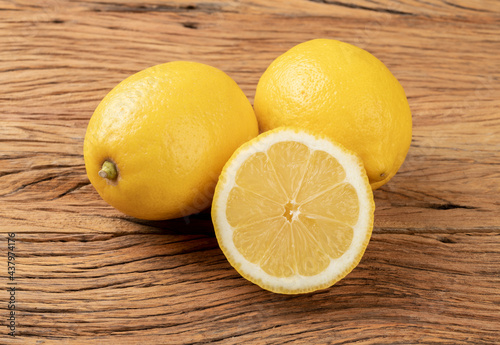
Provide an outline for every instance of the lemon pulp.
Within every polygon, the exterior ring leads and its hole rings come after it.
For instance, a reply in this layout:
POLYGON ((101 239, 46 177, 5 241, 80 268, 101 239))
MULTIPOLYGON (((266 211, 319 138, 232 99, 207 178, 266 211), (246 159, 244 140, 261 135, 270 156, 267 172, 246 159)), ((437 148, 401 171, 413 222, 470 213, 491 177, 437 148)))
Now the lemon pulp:
POLYGON ((266 272, 277 277, 287 277, 296 274, 307 276, 315 275, 324 270, 330 263, 330 259, 340 257, 351 244, 353 231, 352 226, 357 222, 359 207, 356 191, 350 184, 343 182, 345 171, 335 158, 322 151, 310 151, 306 145, 295 142, 282 142, 273 145, 267 152, 256 153, 245 162, 246 167, 240 170, 236 177, 236 185, 230 193, 226 212, 229 224, 234 228, 233 239, 236 247, 249 262, 257 264, 266 272), (282 156, 280 152, 287 152, 288 156, 282 156))

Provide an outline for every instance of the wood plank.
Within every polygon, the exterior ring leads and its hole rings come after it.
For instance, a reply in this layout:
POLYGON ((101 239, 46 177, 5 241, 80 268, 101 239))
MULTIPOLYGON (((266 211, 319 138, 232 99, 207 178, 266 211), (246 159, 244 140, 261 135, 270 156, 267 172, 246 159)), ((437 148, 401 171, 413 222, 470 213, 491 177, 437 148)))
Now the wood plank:
MULTIPOLYGON (((6 327, 0 333, 1 344, 101 344, 196 343, 251 344, 278 343, 385 344, 493 344, 498 342, 500 306, 500 205, 498 198, 500 191, 500 82, 500 3, 495 0, 356 0, 226 1, 152 0, 0 1, 0 201, 0 271, 7 272, 7 233, 16 232, 17 338, 7 337, 6 327), (95 107, 110 89, 127 76, 149 66, 173 60, 194 60, 218 67, 234 78, 252 102, 258 79, 270 62, 295 44, 318 37, 335 38, 358 45, 381 59, 401 82, 407 94, 414 119, 413 143, 404 166, 392 181, 375 192, 376 208, 374 236, 359 267, 335 286, 324 291, 298 296, 271 294, 244 280, 231 268, 218 247, 208 211, 185 218, 155 222, 138 220, 121 214, 101 200, 85 175, 82 151, 86 125, 95 107)), ((7 315, 8 281, 0 278, 1 320, 7 315)))
MULTIPOLYGON (((0 14, 5 20, 6 34, 0 40, 7 48, 0 54, 9 62, 1 67, 3 80, 15 80, 9 87, 9 114, 28 116, 46 114, 70 120, 87 118, 105 93, 125 77, 141 69, 155 64, 178 59, 193 59, 219 67, 234 77, 251 99, 259 76, 275 57, 297 43, 316 37, 329 37, 341 39, 367 49, 383 60, 403 83, 410 98, 425 95, 425 102, 411 103, 412 108, 419 111, 422 104, 428 116, 433 116, 437 99, 445 109, 452 108, 466 96, 478 101, 475 92, 485 88, 489 93, 498 92, 498 85, 495 81, 498 71, 498 25, 499 11, 495 11, 495 3, 483 2, 475 3, 490 9, 481 11, 463 10, 454 13, 457 7, 436 5, 456 16, 446 20, 438 20, 418 12, 427 5, 413 7, 414 16, 383 13, 337 5, 294 1, 284 7, 298 6, 297 13, 301 13, 304 3, 315 11, 301 15, 280 15, 275 12, 285 1, 270 9, 262 3, 247 4, 241 13, 237 4, 218 5, 211 9, 209 4, 190 5, 186 2, 175 3, 164 8, 154 4, 142 5, 134 2, 116 5, 112 2, 70 2, 54 1, 54 5, 43 8, 20 6, 16 11, 2 10, 0 14), (196 19, 197 29, 186 27, 182 23, 196 19), (36 102, 22 104, 27 97, 35 101, 43 99, 43 108, 36 102), (442 93, 452 87, 461 93, 459 100, 456 93, 442 93), (57 90, 60 84, 65 84, 65 93, 57 90), (190 47, 183 46, 187 39, 190 47), (67 103, 76 105, 69 109, 67 103)), ((498 98, 491 95, 484 100, 498 106, 498 98)), ((442 107, 437 111, 442 115, 442 107)))
MULTIPOLYGON (((32 339, 51 340, 77 340, 82 343, 96 344, 119 339, 122 344, 162 342, 172 344, 223 342, 228 344, 288 342, 297 343, 312 343, 320 337, 325 343, 337 344, 350 343, 373 344, 395 339, 406 344, 421 343, 431 344, 492 343, 498 340, 500 304, 498 289, 500 282, 500 235, 496 233, 474 234, 393 234, 375 233, 360 265, 346 278, 333 287, 320 292, 298 296, 272 294, 243 279, 230 266, 221 252, 213 236, 175 233, 164 230, 156 234, 92 234, 16 233, 16 263, 18 338, 28 344, 32 339)), ((6 246, 6 237, 2 235, 0 245, 6 246)), ((5 260, 1 260, 0 270, 5 269, 5 260)), ((6 344, 18 343, 6 339, 6 344)))
MULTIPOLYGON (((294 43, 288 36, 281 45, 257 39, 263 34, 253 28, 257 14, 266 25, 266 29, 274 34, 274 28, 299 25, 303 18, 280 16, 274 12, 263 14, 257 10, 264 5, 252 4, 248 13, 242 14, 235 11, 221 11, 223 16, 233 16, 237 19, 220 22, 221 28, 210 26, 197 28, 195 37, 191 36, 192 29, 180 27, 179 13, 219 12, 199 5, 192 10, 185 1, 171 5, 172 11, 162 8, 156 11, 154 3, 134 11, 139 5, 133 2, 123 5, 96 3, 81 3, 69 6, 64 13, 53 11, 58 17, 67 16, 71 19, 48 20, 51 12, 44 8, 45 19, 38 18, 40 10, 32 10, 34 18, 24 19, 20 32, 36 23, 37 31, 27 46, 37 45, 36 56, 49 56, 52 65, 47 65, 48 58, 41 61, 30 52, 24 52, 25 59, 16 59, 21 66, 7 73, 16 73, 15 84, 9 83, 13 95, 2 116, 20 118, 27 109, 38 121, 42 116, 21 103, 27 98, 43 99, 43 103, 53 105, 52 109, 42 109, 35 103, 38 110, 43 110, 43 119, 58 113, 57 119, 82 120, 78 125, 79 139, 83 138, 84 124, 103 95, 122 78, 148 65, 178 58, 174 53, 182 48, 178 40, 166 46, 158 37, 172 34, 198 40, 192 54, 223 69, 232 68, 248 96, 252 98, 257 78, 269 61, 294 43), (116 56, 129 56, 123 51, 124 41, 128 50, 137 51, 147 50, 151 58, 162 59, 152 62, 140 60, 144 65, 124 71, 110 70, 110 66, 117 65, 116 56), (142 25, 144 16, 138 17, 138 13, 151 16, 151 25, 159 25, 159 20, 167 16, 173 21, 161 26, 172 30, 140 41, 140 36, 152 28, 142 25), (127 29, 117 30, 108 28, 110 21, 122 21, 124 14, 131 28, 135 28, 132 38, 127 29), (69 92, 56 94, 50 90, 65 83, 83 94, 69 92), (85 37, 74 50, 68 50, 68 43, 75 37, 85 37), (32 85, 42 81, 55 86, 33 89, 32 85), (97 51, 121 52, 112 56, 96 55, 97 51), (244 50, 241 42, 233 49, 227 48, 241 40, 251 45, 244 50), (73 73, 53 74, 60 68, 70 69, 73 73), (81 87, 90 85, 106 85, 98 90, 81 87), (244 29, 236 32, 232 27, 236 22, 244 29), (158 49, 168 49, 164 57, 158 49), (69 26, 65 30, 57 29, 60 25, 69 26), (126 6, 120 11, 112 6, 126 6), (81 13, 87 11, 91 13, 82 18, 81 13), (242 30, 247 36, 237 37, 235 33, 241 35, 242 30), (61 106, 60 102, 77 107, 61 106), (256 60, 255 56, 263 57, 263 61, 256 60), (26 62, 33 65, 26 69, 26 62), (157 49, 149 51, 153 45, 157 49)), ((388 20, 391 28, 400 27, 403 31, 382 29, 376 20, 367 24, 365 34, 349 30, 359 25, 359 20, 336 29, 350 32, 350 37, 366 37, 363 46, 367 46, 383 59, 400 79, 407 91, 414 114, 415 128, 414 143, 406 166, 412 177, 418 168, 421 183, 434 173, 421 166, 422 161, 433 157, 441 144, 448 149, 436 156, 439 161, 443 156, 454 160, 458 150, 470 150, 456 159, 458 163, 474 160, 479 145, 488 161, 499 148, 498 117, 488 109, 500 106, 498 74, 497 46, 490 42, 498 42, 497 26, 489 24, 499 13, 478 8, 480 11, 462 9, 472 18, 466 23, 468 36, 461 31, 449 34, 446 26, 464 18, 458 17, 455 21, 440 23, 418 14, 410 26, 408 18, 392 14, 388 20), (419 38, 402 46, 387 46, 392 42, 400 42, 408 35, 415 35, 419 38), (437 55, 442 62, 436 65, 429 59, 437 55), (472 64, 468 62, 479 58, 486 64, 472 64), (449 69, 445 66, 451 60, 455 68, 449 69), (439 92, 454 87, 453 93, 439 92), (412 61, 403 67, 398 61, 412 61), (469 141, 462 143, 463 135, 468 135, 469 141), (473 123, 474 131, 470 129, 469 123, 473 123), (479 143, 471 148, 470 143, 479 143)), ((367 12, 365 3, 361 2, 355 6, 315 4, 324 10, 351 16, 367 12)), ((308 33, 324 32, 336 18, 323 16, 309 23, 308 33)), ((496 193, 498 184, 488 182, 492 179, 487 175, 486 184, 495 188, 491 193, 496 193)), ((444 199, 437 202, 439 206, 456 202, 444 199)), ((477 185, 462 193, 469 196, 477 185)), ((490 218, 488 225, 494 225, 498 218, 490 218)), ((494 166, 499 163, 494 159, 486 163, 494 166)), ((443 6, 452 14, 454 6, 443 6)), ((133 62, 125 61, 124 66, 132 66, 133 62)), ((452 165, 446 170, 458 172, 452 165)), ((461 178, 455 181, 462 187, 461 178)), ((209 21, 214 18, 207 16, 205 20, 209 21)), ((297 42, 307 38, 302 36, 297 42)))

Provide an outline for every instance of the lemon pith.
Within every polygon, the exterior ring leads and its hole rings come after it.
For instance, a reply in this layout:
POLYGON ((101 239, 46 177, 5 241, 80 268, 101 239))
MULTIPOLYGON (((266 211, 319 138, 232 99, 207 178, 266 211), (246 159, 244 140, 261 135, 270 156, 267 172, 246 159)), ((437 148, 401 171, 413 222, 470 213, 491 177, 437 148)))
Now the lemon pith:
POLYGON ((245 278, 270 291, 289 294, 308 292, 330 286, 350 272, 359 262, 369 240, 373 223, 373 196, 361 161, 351 152, 323 137, 319 138, 303 131, 280 128, 263 134, 239 148, 225 166, 217 186, 212 207, 212 216, 219 245, 233 267, 245 278))

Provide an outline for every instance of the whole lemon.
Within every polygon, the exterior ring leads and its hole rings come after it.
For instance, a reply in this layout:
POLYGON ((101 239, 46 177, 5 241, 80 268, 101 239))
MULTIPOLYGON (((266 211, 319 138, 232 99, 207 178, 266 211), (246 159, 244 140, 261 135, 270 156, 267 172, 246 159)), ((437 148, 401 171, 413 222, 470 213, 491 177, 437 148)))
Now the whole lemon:
POLYGON ((254 106, 260 129, 265 131, 282 126, 295 126, 323 133, 358 154, 364 163, 373 190, 386 183, 395 175, 405 158, 410 146, 412 134, 412 119, 409 105, 402 86, 385 65, 369 52, 350 44, 330 39, 316 39, 299 44, 274 60, 261 77, 256 90, 254 106))
POLYGON ((168 219, 184 216, 201 211, 210 205, 216 182, 225 163, 238 147, 258 134, 258 127, 254 112, 247 98, 235 81, 219 69, 201 63, 178 61, 150 67, 127 78, 110 91, 100 103, 90 119, 84 141, 84 159, 89 180, 104 200, 124 213, 137 218, 153 220, 168 219))

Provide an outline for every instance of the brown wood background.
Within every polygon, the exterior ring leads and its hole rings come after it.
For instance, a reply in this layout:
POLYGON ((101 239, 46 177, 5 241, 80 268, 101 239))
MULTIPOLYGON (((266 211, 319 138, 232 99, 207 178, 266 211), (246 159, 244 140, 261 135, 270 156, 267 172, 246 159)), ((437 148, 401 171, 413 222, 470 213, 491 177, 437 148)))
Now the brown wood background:
POLYGON ((0 1, 0 344, 283 344, 500 344, 500 2, 493 0, 353 0, 229 1, 91 0, 85 1, 41 0, 0 1), (230 266, 217 246, 208 212, 175 221, 149 222, 126 217, 103 202, 89 183, 84 170, 82 147, 87 122, 98 103, 117 82, 146 67, 173 60, 194 60, 221 68, 236 80, 252 102, 258 78, 273 59, 297 43, 320 37, 344 40, 369 50, 387 65, 406 89, 414 119, 414 138, 407 160, 395 179, 375 193, 377 207, 374 234, 361 264, 333 288, 301 296, 286 296, 269 293, 244 280, 230 266), (8 336, 7 233, 16 232, 16 338, 8 336))

